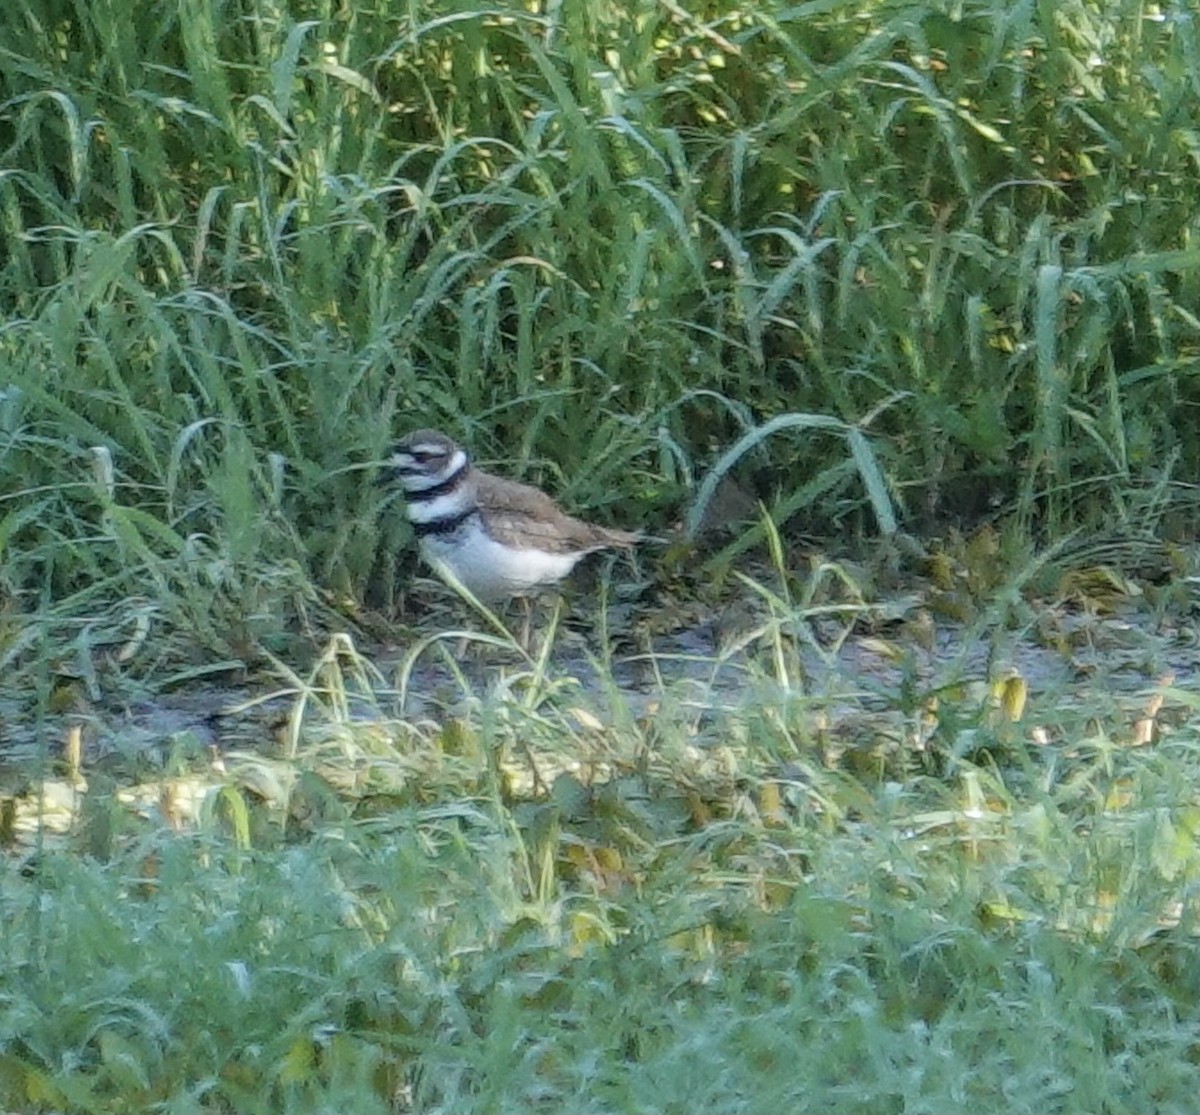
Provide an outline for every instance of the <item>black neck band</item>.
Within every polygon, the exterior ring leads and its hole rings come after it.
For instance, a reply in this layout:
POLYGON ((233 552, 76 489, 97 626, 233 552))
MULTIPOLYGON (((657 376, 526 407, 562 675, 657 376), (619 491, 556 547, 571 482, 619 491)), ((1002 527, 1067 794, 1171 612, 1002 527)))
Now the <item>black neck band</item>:
POLYGON ((470 466, 469 464, 456 471, 444 480, 433 486, 406 492, 406 498, 408 502, 425 502, 453 492, 463 481, 470 466))
POLYGON ((461 513, 454 516, 421 523, 412 523, 413 529, 417 537, 425 537, 431 535, 449 534, 455 531, 474 515, 477 514, 477 508, 472 507, 461 513))

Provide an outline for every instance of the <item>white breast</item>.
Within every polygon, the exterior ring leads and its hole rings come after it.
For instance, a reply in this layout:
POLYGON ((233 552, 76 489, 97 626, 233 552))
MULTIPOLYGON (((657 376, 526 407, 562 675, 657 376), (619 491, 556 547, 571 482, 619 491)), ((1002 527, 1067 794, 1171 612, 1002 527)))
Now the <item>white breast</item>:
POLYGON ((421 553, 435 569, 445 567, 469 590, 483 601, 497 601, 559 581, 573 569, 584 554, 552 554, 537 550, 511 548, 497 542, 484 532, 477 516, 473 516, 450 536, 429 535, 421 540, 421 553))

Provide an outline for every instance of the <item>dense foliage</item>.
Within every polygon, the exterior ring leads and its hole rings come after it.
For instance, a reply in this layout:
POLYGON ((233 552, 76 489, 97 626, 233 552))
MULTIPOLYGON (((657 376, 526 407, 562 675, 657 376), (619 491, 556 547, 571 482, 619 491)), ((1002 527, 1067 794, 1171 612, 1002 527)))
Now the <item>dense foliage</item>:
MULTIPOLYGON (((1200 41, 1189 5, 873 2, 812 4, 569 3, 547 7, 392 4, 10 0, 0 12, 0 306, 0 464, 6 496, 0 528, 6 585, 59 598, 86 585, 103 595, 190 599, 176 617, 214 644, 232 639, 237 615, 284 614, 311 582, 359 594, 403 534, 378 527, 378 494, 364 481, 395 432, 438 424, 599 514, 658 528, 681 515, 712 459, 747 429, 789 411, 863 426, 904 524, 926 528, 1008 507, 1028 529, 1061 531, 1080 523, 1155 525, 1167 509, 1188 509, 1200 451, 1193 414, 1200 343, 1196 88, 1200 41)), ((837 437, 793 431, 754 451, 749 479, 786 520, 802 505, 816 528, 849 521, 871 530, 859 474, 837 437)))
POLYGON ((1193 1112, 1200 1083, 1200 732, 1187 548, 1159 547, 1156 584, 1124 575, 1121 559, 1195 528, 1200 350, 1200 24, 1193 0, 498 1, 484 10, 456 0, 0 0, 0 1110, 112 1112, 1193 1112), (653 585, 608 584, 585 641, 555 614, 532 656, 485 627, 482 664, 450 651, 460 634, 394 607, 408 527, 372 480, 393 437, 436 425, 596 519, 671 537, 642 551, 653 585), (699 561, 672 529, 718 507, 748 509, 756 524, 699 561), (938 539, 847 551, 897 527, 938 539), (830 560, 797 542, 801 527, 839 542, 830 560))

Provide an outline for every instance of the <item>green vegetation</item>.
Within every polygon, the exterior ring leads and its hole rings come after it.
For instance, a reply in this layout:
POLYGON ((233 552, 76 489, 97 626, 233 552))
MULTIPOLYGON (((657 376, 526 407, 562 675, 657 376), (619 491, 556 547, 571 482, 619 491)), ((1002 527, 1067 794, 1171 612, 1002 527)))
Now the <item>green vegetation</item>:
MULTIPOLYGON (((233 751, 225 777, 180 774, 176 758, 152 778, 148 810, 90 791, 71 831, 54 837, 48 792, 38 854, 1 875, 0 1095, 9 1109, 96 1112, 462 1111, 1189 1112, 1196 1100, 1200 970, 1194 887, 1200 874, 1200 742, 1194 722, 1141 749, 1117 708, 1068 703, 1061 692, 1030 705, 945 688, 938 714, 904 709, 898 686, 886 712, 837 718, 844 691, 828 698, 752 671, 759 697, 703 726, 678 702, 645 719, 619 699, 598 715, 578 706, 594 699, 568 679, 527 670, 468 714, 402 720, 374 701, 370 666, 336 643, 309 681, 295 680, 293 738, 283 757, 233 751), (858 773, 830 758, 835 747, 856 755, 858 773)), ((763 631, 785 665, 792 659, 778 626, 763 631)))
POLYGON ((322 0, 6 0, 0 7, 0 752, 0 1109, 85 1112, 544 1111, 1192 1111, 1199 1088, 1200 747, 1184 609, 1196 506, 1200 340, 1200 26, 1190 3, 781 2, 335 5, 322 0), (397 599, 408 583, 407 528, 371 480, 395 434, 436 425, 598 519, 663 534, 710 511, 727 476, 769 511, 716 553, 671 546, 643 558, 653 589, 594 611, 593 662, 547 638, 544 656, 472 671, 414 636, 397 599), (214 771, 200 733, 169 730, 108 762, 51 759, 74 728, 119 722, 123 702, 229 676, 282 701, 283 731, 263 716, 214 771), (1142 593, 1153 626, 1064 621, 1062 599, 1108 614, 1142 593), (710 624, 712 651, 647 657, 651 634, 710 624), (873 542, 897 528, 933 541, 901 570, 873 542), (1066 664, 1062 678, 1001 665, 1033 641, 1066 664), (842 541, 837 563, 797 558, 799 526, 842 541), (359 656, 381 631, 414 648, 398 669, 359 656), (635 696, 610 645, 609 633, 647 675, 635 696), (951 617, 959 662, 931 650, 951 617), (703 693, 677 683, 680 663, 705 675, 703 693), (887 665, 850 672, 846 647, 887 665))
MULTIPOLYGON (((1194 99, 1200 40, 1185 5, 827 4, 678 12, 671 4, 565 4, 544 14, 502 9, 139 3, 132 18, 126 5, 13 0, 0 15, 3 262, 3 440, 5 581, 60 601, 151 597, 163 621, 229 657, 286 626, 314 584, 359 595, 401 538, 378 527, 378 498, 362 473, 401 428, 437 424, 550 483, 574 505, 657 527, 681 515, 708 463, 749 426, 791 411, 862 425, 910 525, 1005 504, 1048 536, 1115 519, 1144 528, 1195 503, 1180 483, 1200 471, 1193 369, 1200 347, 1194 99), (92 482, 91 446, 111 452, 115 487, 92 482)), ((808 523, 873 529, 855 464, 836 435, 799 433, 772 440, 757 461, 782 523, 804 507, 808 523)))

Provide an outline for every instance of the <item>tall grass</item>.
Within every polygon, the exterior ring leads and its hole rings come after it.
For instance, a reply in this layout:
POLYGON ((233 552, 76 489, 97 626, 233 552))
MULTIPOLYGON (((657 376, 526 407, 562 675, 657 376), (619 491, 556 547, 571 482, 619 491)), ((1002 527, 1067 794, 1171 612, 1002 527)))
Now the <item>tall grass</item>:
MULTIPOLYGON (((1070 532, 1194 527, 1200 284, 1200 32, 1187 2, 775 3, 334 4, 325 0, 4 0, 0 24, 0 744, 27 757, 32 788, 0 799, 0 1107, 68 1111, 1192 1110, 1196 1086, 1196 717, 1186 692, 1133 732, 1113 693, 1045 694, 1012 676, 977 703, 959 676, 929 681, 912 650, 873 694, 812 692, 805 667, 815 654, 833 675, 852 621, 872 610, 855 575, 827 561, 797 588, 788 543, 796 524, 851 540, 1005 516, 1022 569, 969 571, 967 587, 994 595, 977 628, 1018 609, 1021 591, 1070 532), (757 620, 704 666, 745 671, 757 699, 728 713, 656 692, 657 713, 628 707, 606 660, 606 701, 549 668, 551 641, 483 696, 454 663, 466 710, 420 693, 427 720, 406 709, 417 667, 450 633, 415 642, 389 696, 341 630, 362 601, 387 607, 404 582, 407 527, 371 479, 394 435, 435 424, 596 518, 655 531, 698 526, 729 476, 763 500, 774 587, 752 583, 757 620), (150 785, 105 791, 106 770, 75 755, 59 783, 50 754, 68 706, 78 745, 107 670, 167 684, 265 661, 293 696, 284 744, 221 755, 225 770, 181 774, 174 753, 204 754, 200 738, 174 739, 150 785), (340 632, 308 673, 290 652, 332 623, 340 632)), ((1113 654, 1132 670, 1180 658, 1149 639, 1113 654)), ((277 726, 250 722, 260 746, 277 726)))
MULTIPOLYGON (((711 461, 748 429, 787 412, 855 426, 895 398, 865 431, 902 521, 925 526, 1010 505, 1028 529, 1056 534, 1081 523, 1153 525, 1166 509, 1187 510, 1200 453, 1191 416, 1198 337, 1194 97, 1200 61, 1194 18, 1186 4, 889 4, 704 6, 587 4, 479 9, 466 5, 136 4, 12 0, 0 14, 0 280, 4 576, 11 590, 154 597, 172 618, 225 652, 276 632, 314 583, 351 595, 394 582, 398 529, 380 520, 367 468, 400 428, 439 424, 597 515, 656 527, 682 514, 711 461), (108 449, 116 478, 111 500, 89 484, 89 451, 108 449)), ((842 440, 808 436, 804 427, 762 443, 746 466, 763 495, 820 492, 807 522, 873 532, 879 491, 867 492, 842 440)))

